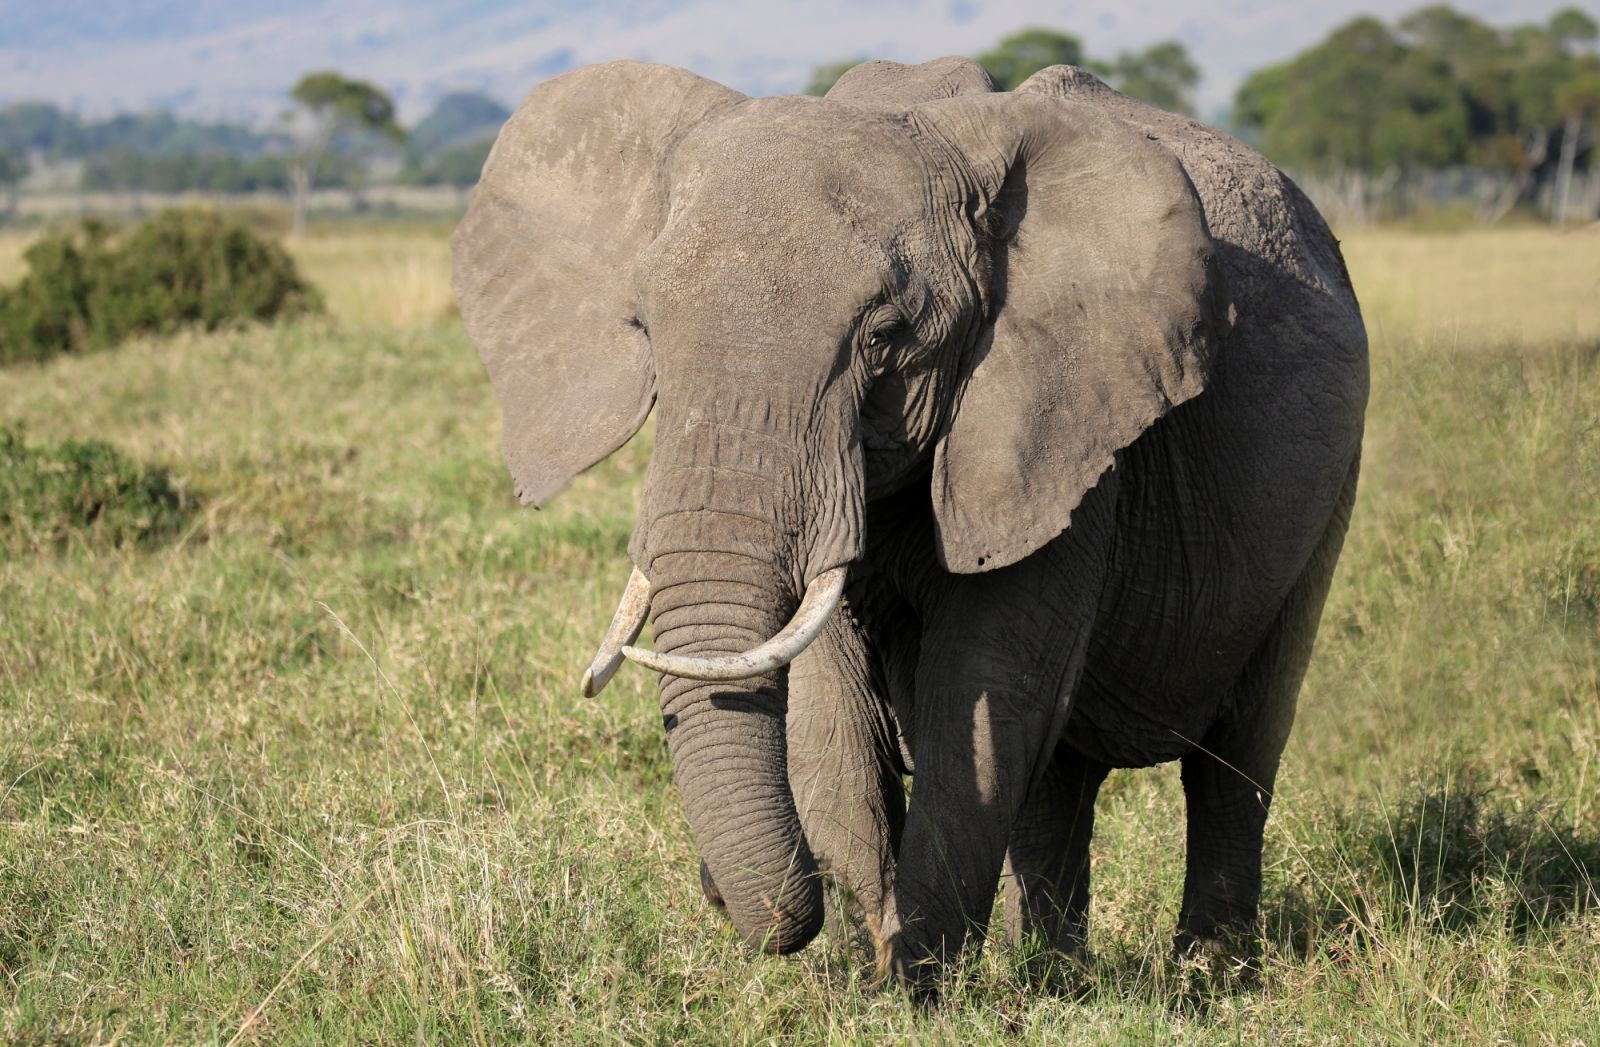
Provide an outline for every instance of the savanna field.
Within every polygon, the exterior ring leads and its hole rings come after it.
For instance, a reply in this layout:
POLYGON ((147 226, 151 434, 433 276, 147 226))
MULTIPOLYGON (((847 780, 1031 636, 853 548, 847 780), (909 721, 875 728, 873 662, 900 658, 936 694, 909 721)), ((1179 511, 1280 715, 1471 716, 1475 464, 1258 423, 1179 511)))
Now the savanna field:
MULTIPOLYGON (((135 462, 169 469, 178 515, 156 537, 119 543, 107 526, 0 525, 0 1042, 1121 1043, 1600 1043, 1600 523, 1600 233, 1530 229, 1452 234, 1350 231, 1344 247, 1373 341, 1373 393, 1359 502, 1325 615, 1268 829, 1262 976, 1254 990, 1201 997, 1167 959, 1182 875, 1182 798, 1175 767, 1114 773, 1100 799, 1090 960, 1039 991, 998 943, 924 1016, 895 992, 871 992, 872 958, 846 936, 826 934, 796 958, 752 957, 700 897, 695 852, 674 791, 651 675, 629 667, 592 702, 576 686, 628 573, 625 549, 648 445, 640 438, 540 513, 516 508, 498 449, 498 410, 450 302, 446 228, 350 229, 315 234, 291 248, 328 303, 328 316, 278 326, 134 341, 115 350, 0 369, 0 422, 32 445, 101 438, 135 462)), ((20 277, 22 238, 0 239, 0 283, 20 277)))

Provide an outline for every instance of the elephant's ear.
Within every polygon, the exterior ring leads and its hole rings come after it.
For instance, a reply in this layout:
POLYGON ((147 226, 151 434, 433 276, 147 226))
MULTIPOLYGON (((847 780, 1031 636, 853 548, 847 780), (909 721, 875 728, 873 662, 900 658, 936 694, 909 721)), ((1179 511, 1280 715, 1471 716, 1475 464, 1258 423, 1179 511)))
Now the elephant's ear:
POLYGON ((826 93, 826 99, 869 109, 897 112, 928 101, 970 94, 983 94, 998 91, 999 87, 983 67, 969 58, 950 56, 915 65, 909 65, 883 60, 866 61, 845 72, 826 93))
POLYGON ((453 236, 453 284, 468 335, 477 346, 501 403, 505 454, 520 501, 538 506, 559 491, 573 476, 611 454, 639 429, 654 402, 654 375, 647 336, 636 324, 631 274, 635 257, 659 232, 665 207, 661 162, 679 138, 709 113, 744 100, 744 96, 680 69, 630 61, 580 69, 547 81, 531 92, 502 129, 485 166, 467 214, 453 236))
POLYGON ((987 320, 967 363, 957 405, 934 455, 933 498, 941 557, 949 570, 967 574, 1010 565, 1035 551, 1068 528, 1072 512, 1119 453, 1169 409, 1203 391, 1218 342, 1229 324, 1226 294, 1199 200, 1183 169, 1170 154, 1127 126, 1085 104, 1045 97, 993 94, 928 103, 911 111, 911 122, 962 155, 978 188, 973 215, 991 250, 993 273, 986 296, 987 320))

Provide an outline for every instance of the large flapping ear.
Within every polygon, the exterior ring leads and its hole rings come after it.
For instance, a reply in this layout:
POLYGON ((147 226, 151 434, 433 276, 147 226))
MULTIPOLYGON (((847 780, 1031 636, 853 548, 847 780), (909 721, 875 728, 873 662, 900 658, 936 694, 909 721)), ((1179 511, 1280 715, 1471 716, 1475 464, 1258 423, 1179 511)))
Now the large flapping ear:
POLYGON ((953 416, 934 454, 933 499, 941 557, 949 570, 967 574, 1010 565, 1035 551, 1068 528, 1071 513, 1123 450, 1167 411, 1203 390, 1214 351, 1228 324, 1226 292, 1199 200, 1181 166, 1169 153, 1119 121, 1084 103, 1037 95, 1002 93, 932 102, 911 110, 911 121, 961 154, 979 188, 975 219, 993 254, 987 321, 973 348, 953 416))
POLYGON ((663 159, 680 137, 712 111, 735 104, 745 96, 677 68, 632 62, 617 62, 578 70, 544 82, 529 95, 502 129, 489 157, 467 213, 453 236, 453 284, 466 328, 480 352, 502 407, 505 455, 521 502, 539 506, 577 474, 612 453, 640 428, 654 400, 654 376, 647 337, 635 323, 631 274, 635 257, 659 232, 666 204, 659 174, 663 159))

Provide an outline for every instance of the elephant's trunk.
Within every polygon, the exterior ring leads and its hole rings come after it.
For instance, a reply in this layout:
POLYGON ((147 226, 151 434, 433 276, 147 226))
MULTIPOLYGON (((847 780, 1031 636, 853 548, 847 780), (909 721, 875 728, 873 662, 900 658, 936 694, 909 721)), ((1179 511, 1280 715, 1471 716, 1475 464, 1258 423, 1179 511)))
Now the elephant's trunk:
MULTIPOLYGON (((819 403, 810 392, 767 387, 760 397, 736 395, 741 381, 708 364, 661 368, 656 441, 629 556, 649 580, 654 649, 662 655, 704 658, 745 654, 775 638, 796 613, 800 597, 826 574, 859 558, 864 534, 860 456, 843 405, 819 403)), ((786 738, 787 672, 762 664, 754 676, 721 682, 697 680, 667 672, 662 677, 661 700, 676 782, 704 861, 738 931, 750 946, 772 952, 798 951, 818 933, 823 919, 822 886, 789 787, 786 738)), ((701 353, 678 356, 680 364, 715 359, 701 353)), ((663 358, 675 355, 661 342, 663 358)))
MULTIPOLYGON (((663 678, 661 700, 677 784, 702 854, 738 932, 751 947, 777 953, 798 951, 818 933, 823 919, 822 889, 813 856, 803 834, 788 783, 785 729, 787 703, 786 682, 782 669, 733 683, 702 682, 669 675, 663 678)), ((698 549, 657 554, 650 567, 656 650, 674 655, 718 655, 746 651, 768 640, 789 617, 795 605, 772 562, 735 553, 710 553, 698 549)))

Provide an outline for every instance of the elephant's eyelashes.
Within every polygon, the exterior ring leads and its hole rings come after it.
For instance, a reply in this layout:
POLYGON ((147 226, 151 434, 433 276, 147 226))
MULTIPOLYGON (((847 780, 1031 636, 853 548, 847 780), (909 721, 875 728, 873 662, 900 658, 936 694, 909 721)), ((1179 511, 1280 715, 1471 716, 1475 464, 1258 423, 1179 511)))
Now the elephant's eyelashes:
POLYGON ((864 346, 875 354, 883 354, 905 333, 906 325, 902 317, 895 314, 865 326, 864 346))
POLYGON ((880 349, 888 346, 898 331, 893 328, 875 331, 867 337, 867 344, 869 348, 880 349))

